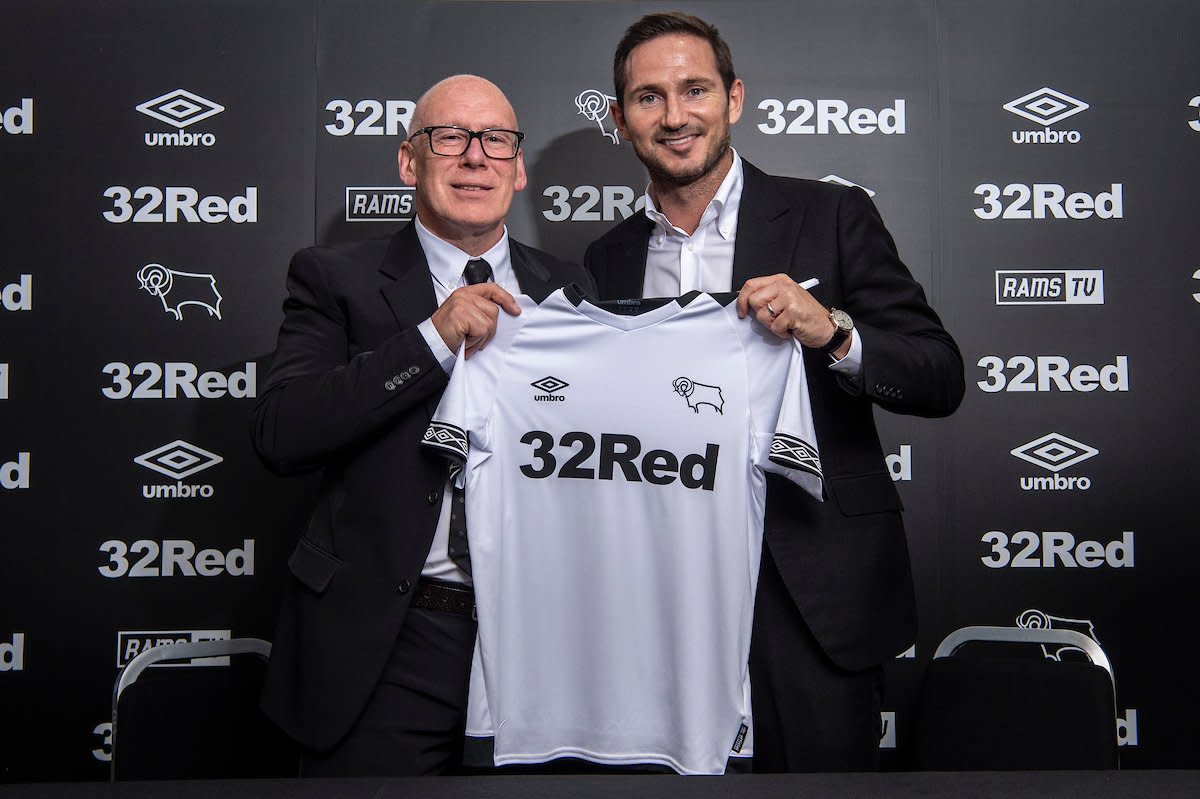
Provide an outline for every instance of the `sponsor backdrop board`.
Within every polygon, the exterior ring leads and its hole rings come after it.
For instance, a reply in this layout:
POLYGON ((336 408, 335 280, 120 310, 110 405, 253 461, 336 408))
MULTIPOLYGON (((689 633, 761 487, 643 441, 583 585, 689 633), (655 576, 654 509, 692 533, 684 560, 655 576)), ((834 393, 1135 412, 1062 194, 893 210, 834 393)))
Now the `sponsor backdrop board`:
MULTIPOLYGON (((421 90, 447 73, 479 72, 501 84, 518 108, 530 178, 509 219, 515 237, 575 260, 591 239, 639 208, 646 175, 607 115, 612 49, 626 25, 659 5, 636 3, 255 2, 0 3, 9 31, 0 59, 0 162, 6 255, 0 261, 0 523, 10 547, 0 572, 0 780, 99 779, 106 774, 110 689, 120 664, 155 641, 271 634, 286 558, 306 519, 313 478, 277 480, 259 465, 249 444, 249 413, 273 349, 288 258, 296 248, 388 234, 412 215, 412 195, 396 179, 395 155, 421 90)), ((1121 760, 1126 767, 1197 767, 1189 714, 1200 698, 1184 671, 1194 608, 1195 444, 1200 285, 1194 188, 1200 178, 1200 55, 1185 33, 1200 26, 1200 11, 1187 2, 1008 3, 859 0, 852 2, 677 3, 719 25, 748 92, 734 147, 767 172, 857 184, 872 193, 906 261, 962 346, 969 390, 959 414, 943 422, 880 415, 889 466, 904 498, 921 614, 921 638, 890 665, 882 744, 886 768, 905 768, 915 688, 938 640, 963 624, 1039 625, 1082 630, 1104 645, 1116 669, 1121 760)))

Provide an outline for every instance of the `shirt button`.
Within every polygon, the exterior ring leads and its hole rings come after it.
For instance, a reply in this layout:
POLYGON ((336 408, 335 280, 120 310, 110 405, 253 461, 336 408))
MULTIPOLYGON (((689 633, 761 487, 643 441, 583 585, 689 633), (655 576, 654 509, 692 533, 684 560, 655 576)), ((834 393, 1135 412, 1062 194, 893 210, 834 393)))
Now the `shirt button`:
POLYGON ((694 252, 695 248, 693 243, 689 243, 688 246, 688 251, 690 252, 694 252))
POLYGON ((399 582, 398 587, 398 591, 402 594, 407 593, 411 588, 411 582, 406 578, 402 578, 399 582))
POLYGON ((430 492, 427 497, 428 503, 432 505, 436 503, 440 497, 440 493, 436 490, 430 492))

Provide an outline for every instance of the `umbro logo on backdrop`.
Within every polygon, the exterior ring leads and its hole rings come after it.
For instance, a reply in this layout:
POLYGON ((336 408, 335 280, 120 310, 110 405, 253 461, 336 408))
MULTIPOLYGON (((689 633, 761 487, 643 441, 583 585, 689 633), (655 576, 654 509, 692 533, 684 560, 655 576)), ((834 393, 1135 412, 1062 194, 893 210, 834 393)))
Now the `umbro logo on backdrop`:
POLYGON ((1060 143, 1080 143, 1082 134, 1076 130, 1058 131, 1050 127, 1090 108, 1089 104, 1083 101, 1049 87, 1043 87, 1035 91, 1004 104, 1003 109, 1042 126, 1042 130, 1014 130, 1011 134, 1012 141, 1019 144, 1060 143))
POLYGON ((182 88, 178 88, 137 105, 135 110, 177 129, 175 132, 146 132, 143 137, 147 146, 199 146, 210 147, 216 144, 216 135, 209 132, 189 132, 184 129, 223 112, 224 106, 182 88))
POLYGON ((1052 472, 1057 472, 1071 467, 1098 454, 1097 449, 1057 433, 1050 433, 1010 451, 1012 455, 1052 472))
POLYGON ((1059 472, 1073 467, 1095 456, 1100 450, 1058 433, 1050 433, 1011 450, 1013 456, 1053 473, 1053 477, 1039 476, 1021 476, 1020 485, 1023 490, 1088 490, 1091 486, 1091 479, 1086 476, 1063 477, 1059 472))
POLYGON ((222 457, 182 440, 176 440, 134 458, 135 463, 170 478, 175 483, 161 484, 146 484, 142 486, 142 496, 147 499, 209 499, 216 492, 211 484, 192 484, 181 482, 187 478, 223 462, 222 457))
POLYGON ((170 443, 138 456, 134 459, 135 463, 176 480, 181 480, 223 462, 222 457, 182 440, 176 440, 170 443))

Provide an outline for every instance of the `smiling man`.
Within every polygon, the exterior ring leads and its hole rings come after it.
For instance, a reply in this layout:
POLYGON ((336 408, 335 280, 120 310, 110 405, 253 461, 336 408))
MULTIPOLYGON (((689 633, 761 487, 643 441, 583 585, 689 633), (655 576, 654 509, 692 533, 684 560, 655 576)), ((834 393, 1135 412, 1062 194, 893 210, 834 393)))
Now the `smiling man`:
POLYGON ((648 14, 629 28, 614 53, 615 117, 618 129, 650 173, 644 213, 632 216, 590 246, 585 259, 604 299, 739 290, 738 309, 782 338, 793 337, 804 347, 806 381, 824 476, 823 502, 770 474, 749 661, 755 771, 868 770, 877 766, 883 663, 915 641, 915 603, 899 497, 888 473, 873 418, 875 404, 896 413, 943 417, 957 408, 964 391, 963 365, 958 349, 902 261, 874 205, 861 189, 766 175, 732 149, 729 131, 741 116, 746 88, 735 75, 730 48, 711 24, 683 13, 648 14))
POLYGON ((497 86, 477 76, 459 75, 440 81, 420 99, 398 158, 401 178, 416 189, 416 219, 391 237, 338 247, 302 249, 291 261, 277 350, 254 414, 254 444, 265 463, 279 474, 321 470, 321 484, 312 518, 294 550, 263 696, 263 710, 303 747, 305 776, 410 775, 452 772, 460 763, 468 684, 476 627, 460 500, 450 491, 445 462, 422 451, 419 445, 461 345, 471 354, 492 338, 499 313, 520 313, 513 294, 525 293, 539 301, 566 282, 592 287, 586 271, 510 239, 504 222, 515 193, 526 186, 522 138, 512 106, 497 86))

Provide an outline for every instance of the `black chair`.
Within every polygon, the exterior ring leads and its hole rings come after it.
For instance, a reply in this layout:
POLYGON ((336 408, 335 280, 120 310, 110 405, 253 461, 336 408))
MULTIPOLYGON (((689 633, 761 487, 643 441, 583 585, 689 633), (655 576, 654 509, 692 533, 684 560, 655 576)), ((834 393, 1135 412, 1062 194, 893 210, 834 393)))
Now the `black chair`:
POLYGON ((168 644, 153 647, 133 658, 122 670, 113 688, 110 779, 184 779, 298 776, 299 757, 292 744, 258 709, 258 698, 271 644, 255 637, 168 644))
POLYGON ((1116 722, 1115 680, 1109 660, 1097 642, 1082 633, 1064 630, 997 627, 966 627, 949 634, 938 647, 926 671, 917 704, 913 764, 916 769, 934 771, 1108 769, 1119 768, 1116 722), (1079 659, 1051 659, 1036 645, 1053 644, 1063 652, 1080 653, 1079 659))

